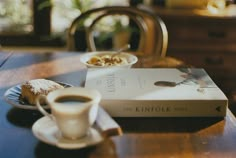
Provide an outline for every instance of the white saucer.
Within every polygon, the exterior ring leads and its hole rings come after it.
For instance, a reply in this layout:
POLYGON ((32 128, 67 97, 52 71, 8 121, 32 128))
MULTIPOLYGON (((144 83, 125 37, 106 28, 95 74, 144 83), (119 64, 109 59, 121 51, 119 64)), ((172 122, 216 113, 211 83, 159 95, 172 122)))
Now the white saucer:
POLYGON ((55 122, 48 117, 46 115, 35 122, 32 127, 33 134, 40 140, 43 142, 56 146, 60 148, 69 149, 77 149, 86 147, 90 146, 95 145, 103 141, 103 137, 101 135, 96 129, 92 128, 90 130, 88 135, 80 139, 74 140, 70 140, 62 137, 57 126, 56 126, 55 122))

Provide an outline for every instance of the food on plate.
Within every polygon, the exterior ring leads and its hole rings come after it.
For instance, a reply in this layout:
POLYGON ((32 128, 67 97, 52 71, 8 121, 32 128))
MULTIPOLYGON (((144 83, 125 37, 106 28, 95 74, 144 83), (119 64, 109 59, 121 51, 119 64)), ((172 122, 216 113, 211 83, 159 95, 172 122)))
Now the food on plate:
POLYGON ((128 60, 126 60, 128 59, 122 56, 118 55, 101 54, 103 55, 96 55, 91 57, 87 62, 88 64, 98 66, 114 66, 125 65, 129 64, 128 60))
MULTIPOLYGON (((33 80, 27 81, 21 85, 21 96, 24 100, 28 101, 29 104, 35 105, 36 103, 36 97, 38 97, 40 95, 46 95, 50 92, 57 89, 61 89, 64 88, 63 86, 53 81, 44 79, 35 79, 33 80)), ((42 99, 41 104, 46 104, 45 101, 44 102, 42 99)))

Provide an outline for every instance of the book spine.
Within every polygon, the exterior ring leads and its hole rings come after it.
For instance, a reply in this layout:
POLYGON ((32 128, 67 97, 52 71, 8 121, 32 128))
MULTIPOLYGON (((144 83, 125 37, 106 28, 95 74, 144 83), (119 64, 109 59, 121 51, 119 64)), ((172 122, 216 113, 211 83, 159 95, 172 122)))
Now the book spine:
POLYGON ((111 100, 113 101, 106 100, 102 100, 101 102, 101 106, 113 117, 222 117, 226 116, 227 102, 227 100, 190 100, 180 101, 176 100, 170 101, 135 101, 111 100))

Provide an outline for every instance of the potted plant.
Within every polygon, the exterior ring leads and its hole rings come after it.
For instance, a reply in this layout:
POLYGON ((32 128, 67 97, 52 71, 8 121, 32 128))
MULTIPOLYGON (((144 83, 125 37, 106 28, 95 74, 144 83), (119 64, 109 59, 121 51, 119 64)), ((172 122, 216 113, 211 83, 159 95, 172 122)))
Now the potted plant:
POLYGON ((113 43, 113 47, 114 49, 118 49, 125 45, 129 43, 131 34, 133 30, 132 29, 129 25, 122 25, 122 23, 120 19, 119 21, 115 22, 114 28, 113 43))
POLYGON ((102 20, 101 22, 97 28, 99 33, 97 33, 96 42, 98 46, 99 47, 103 49, 118 49, 127 44, 130 42, 131 35, 138 30, 134 27, 130 26, 128 17, 122 16, 115 16, 113 17, 107 17, 107 21, 105 18, 103 22, 102 20), (104 46, 105 43, 105 48, 104 46))

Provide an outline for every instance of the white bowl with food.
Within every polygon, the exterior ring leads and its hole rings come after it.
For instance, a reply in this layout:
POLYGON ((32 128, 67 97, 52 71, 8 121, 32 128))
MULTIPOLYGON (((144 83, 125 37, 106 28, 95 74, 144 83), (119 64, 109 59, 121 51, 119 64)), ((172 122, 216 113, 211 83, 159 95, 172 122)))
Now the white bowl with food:
POLYGON ((98 52, 88 52, 82 55, 81 54, 80 61, 88 67, 86 68, 107 68, 114 67, 127 68, 131 68, 138 60, 138 58, 134 55, 133 54, 124 52, 118 53, 114 51, 102 51, 98 52))

